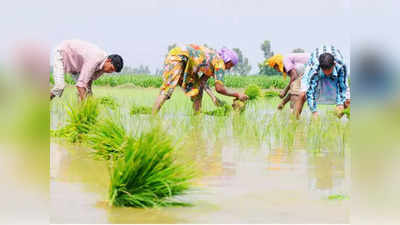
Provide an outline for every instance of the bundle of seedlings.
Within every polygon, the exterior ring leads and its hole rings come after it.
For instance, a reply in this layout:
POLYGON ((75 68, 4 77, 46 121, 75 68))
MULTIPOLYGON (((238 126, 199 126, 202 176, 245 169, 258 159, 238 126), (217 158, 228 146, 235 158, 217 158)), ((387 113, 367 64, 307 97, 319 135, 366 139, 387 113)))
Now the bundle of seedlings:
POLYGON ((344 112, 344 116, 345 114, 347 118, 350 119, 350 110, 351 112, 350 107, 349 107, 345 109, 344 108, 343 114, 344 112))
POLYGON ((346 116, 349 120, 350 118, 350 107, 346 108, 345 108, 342 113, 337 113, 339 112, 335 109, 330 111, 330 114, 336 116, 341 116, 339 117, 346 116))
POLYGON ((235 112, 244 112, 246 108, 246 102, 244 102, 238 99, 237 99, 233 100, 233 102, 232 107, 235 112))
POLYGON ((216 109, 215 110, 203 112, 204 114, 212 116, 226 116, 230 114, 232 110, 232 107, 231 106, 227 104, 224 104, 222 105, 216 109))
POLYGON ((88 135, 87 142, 88 146, 92 149, 92 152, 97 159, 110 160, 116 159, 123 154, 123 150, 125 149, 127 145, 132 143, 132 138, 128 136, 126 131, 121 122, 116 122, 111 119, 107 119, 99 122, 96 125, 88 135))
POLYGON ((111 163, 111 184, 109 190, 109 204, 115 206, 138 207, 149 207, 178 205, 185 205, 187 204, 174 197, 185 193, 191 186, 191 181, 196 175, 191 164, 177 161, 176 157, 175 148, 170 138, 160 128, 154 128, 150 131, 143 134, 135 140, 131 139, 124 145, 123 155, 111 163))
POLYGON ((261 90, 259 86, 254 84, 249 85, 246 89, 245 92, 245 93, 249 98, 249 100, 255 100, 261 96, 261 90))
POLYGON ((67 107, 68 118, 66 122, 66 125, 53 133, 55 136, 65 138, 70 142, 74 143, 79 142, 86 141, 87 135, 92 128, 96 124, 99 113, 99 104, 97 100, 90 97, 77 104, 68 104, 67 107))
POLYGON ((143 106, 132 105, 130 113, 131 115, 140 114, 152 114, 152 109, 151 107, 143 106))

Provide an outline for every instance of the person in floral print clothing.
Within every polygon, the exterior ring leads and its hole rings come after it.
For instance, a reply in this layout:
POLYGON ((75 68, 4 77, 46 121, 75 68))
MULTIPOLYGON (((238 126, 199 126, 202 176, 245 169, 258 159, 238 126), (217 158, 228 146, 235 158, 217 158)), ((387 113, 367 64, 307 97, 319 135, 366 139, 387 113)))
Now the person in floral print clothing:
POLYGON ((203 92, 206 87, 207 80, 212 76, 215 80, 215 90, 222 95, 234 97, 242 101, 247 101, 248 95, 227 89, 224 85, 224 78, 225 70, 228 70, 238 63, 238 57, 235 52, 227 48, 223 48, 219 51, 216 51, 210 48, 193 44, 189 44, 175 47, 170 51, 165 60, 163 70, 163 83, 160 89, 160 93, 153 106, 153 114, 156 114, 160 109, 166 100, 170 99, 175 88, 178 84, 182 88, 184 92, 193 102, 193 108, 195 112, 199 112, 201 108, 201 104, 203 92))

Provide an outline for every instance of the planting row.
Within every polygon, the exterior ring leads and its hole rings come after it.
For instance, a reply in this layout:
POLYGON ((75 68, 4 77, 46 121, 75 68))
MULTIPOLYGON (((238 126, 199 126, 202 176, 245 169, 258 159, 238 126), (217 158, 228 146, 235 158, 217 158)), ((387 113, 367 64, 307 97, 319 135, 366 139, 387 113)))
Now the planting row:
MULTIPOLYGON (((103 76, 94 82, 94 85, 112 86, 131 85, 138 87, 142 87, 146 88, 151 87, 157 88, 161 86, 162 82, 162 76, 144 75, 109 75, 107 76, 103 76)), ((260 75, 256 76, 231 76, 227 75, 224 83, 227 87, 236 88, 244 88, 251 84, 257 84, 260 88, 265 89, 275 88, 276 89, 282 89, 288 84, 288 80, 284 80, 281 76, 264 76, 260 75)), ((75 82, 71 76, 65 76, 66 83, 70 84, 74 84, 75 82)), ((214 86, 214 80, 209 78, 209 85, 214 86)), ((50 83, 53 84, 54 80, 52 76, 50 76, 50 83)))

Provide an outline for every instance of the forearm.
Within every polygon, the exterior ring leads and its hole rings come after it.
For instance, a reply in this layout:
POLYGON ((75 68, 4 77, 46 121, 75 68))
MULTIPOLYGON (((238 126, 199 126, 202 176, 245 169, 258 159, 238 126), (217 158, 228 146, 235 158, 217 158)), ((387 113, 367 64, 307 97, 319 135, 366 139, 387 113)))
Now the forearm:
POLYGON ((161 94, 161 95, 158 96, 156 100, 156 101, 153 106, 152 113, 153 115, 157 114, 163 104, 167 99, 167 96, 161 94))
POLYGON ((313 113, 317 111, 317 107, 315 95, 315 89, 312 88, 308 90, 306 94, 307 103, 311 112, 313 113))
POLYGON ((287 94, 290 88, 291 82, 289 82, 289 84, 284 88, 283 93, 284 96, 287 94))
POLYGON ((93 94, 92 91, 92 85, 93 81, 91 79, 88 83, 88 89, 87 93, 88 95, 92 95, 93 94))
POLYGON ((336 104, 339 105, 344 105, 346 98, 348 88, 347 79, 347 71, 346 66, 342 66, 344 67, 339 71, 339 75, 338 80, 336 91, 336 104))
POLYGON ((344 104, 346 100, 346 88, 341 87, 337 87, 336 96, 336 105, 344 105, 344 104))
POLYGON ((291 95, 288 95, 284 97, 281 103, 284 105, 288 102, 290 101, 291 95))
POLYGON ((227 96, 238 98, 239 98, 239 93, 238 93, 235 91, 227 89, 224 85, 220 83, 216 83, 216 91, 221 94, 227 96))

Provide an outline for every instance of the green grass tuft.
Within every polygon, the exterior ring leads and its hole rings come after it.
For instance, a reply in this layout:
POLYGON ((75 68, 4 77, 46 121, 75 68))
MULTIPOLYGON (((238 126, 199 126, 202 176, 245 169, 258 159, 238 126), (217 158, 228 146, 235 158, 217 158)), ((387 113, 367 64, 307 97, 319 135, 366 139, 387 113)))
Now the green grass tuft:
POLYGON ((128 136, 125 129, 122 125, 122 123, 117 123, 110 119, 105 120, 97 123, 96 125, 88 135, 88 139, 87 144, 93 151, 95 158, 100 159, 108 160, 112 159, 116 159, 122 155, 125 148, 127 144, 131 143, 132 138, 128 136))
POLYGON ((349 120, 350 118, 350 113, 351 111, 349 106, 348 108, 344 109, 343 113, 344 111, 344 115, 346 115, 349 120))
POLYGON ((143 207, 150 207, 176 205, 185 205, 185 203, 172 198, 174 196, 183 194, 191 187, 191 179, 196 176, 190 164, 184 164, 175 160, 175 149, 170 138, 163 131, 158 128, 154 128, 150 132, 142 134, 137 140, 129 139, 123 150, 124 154, 118 160, 114 161, 111 167, 111 184, 109 190, 109 203, 114 206, 143 207))

